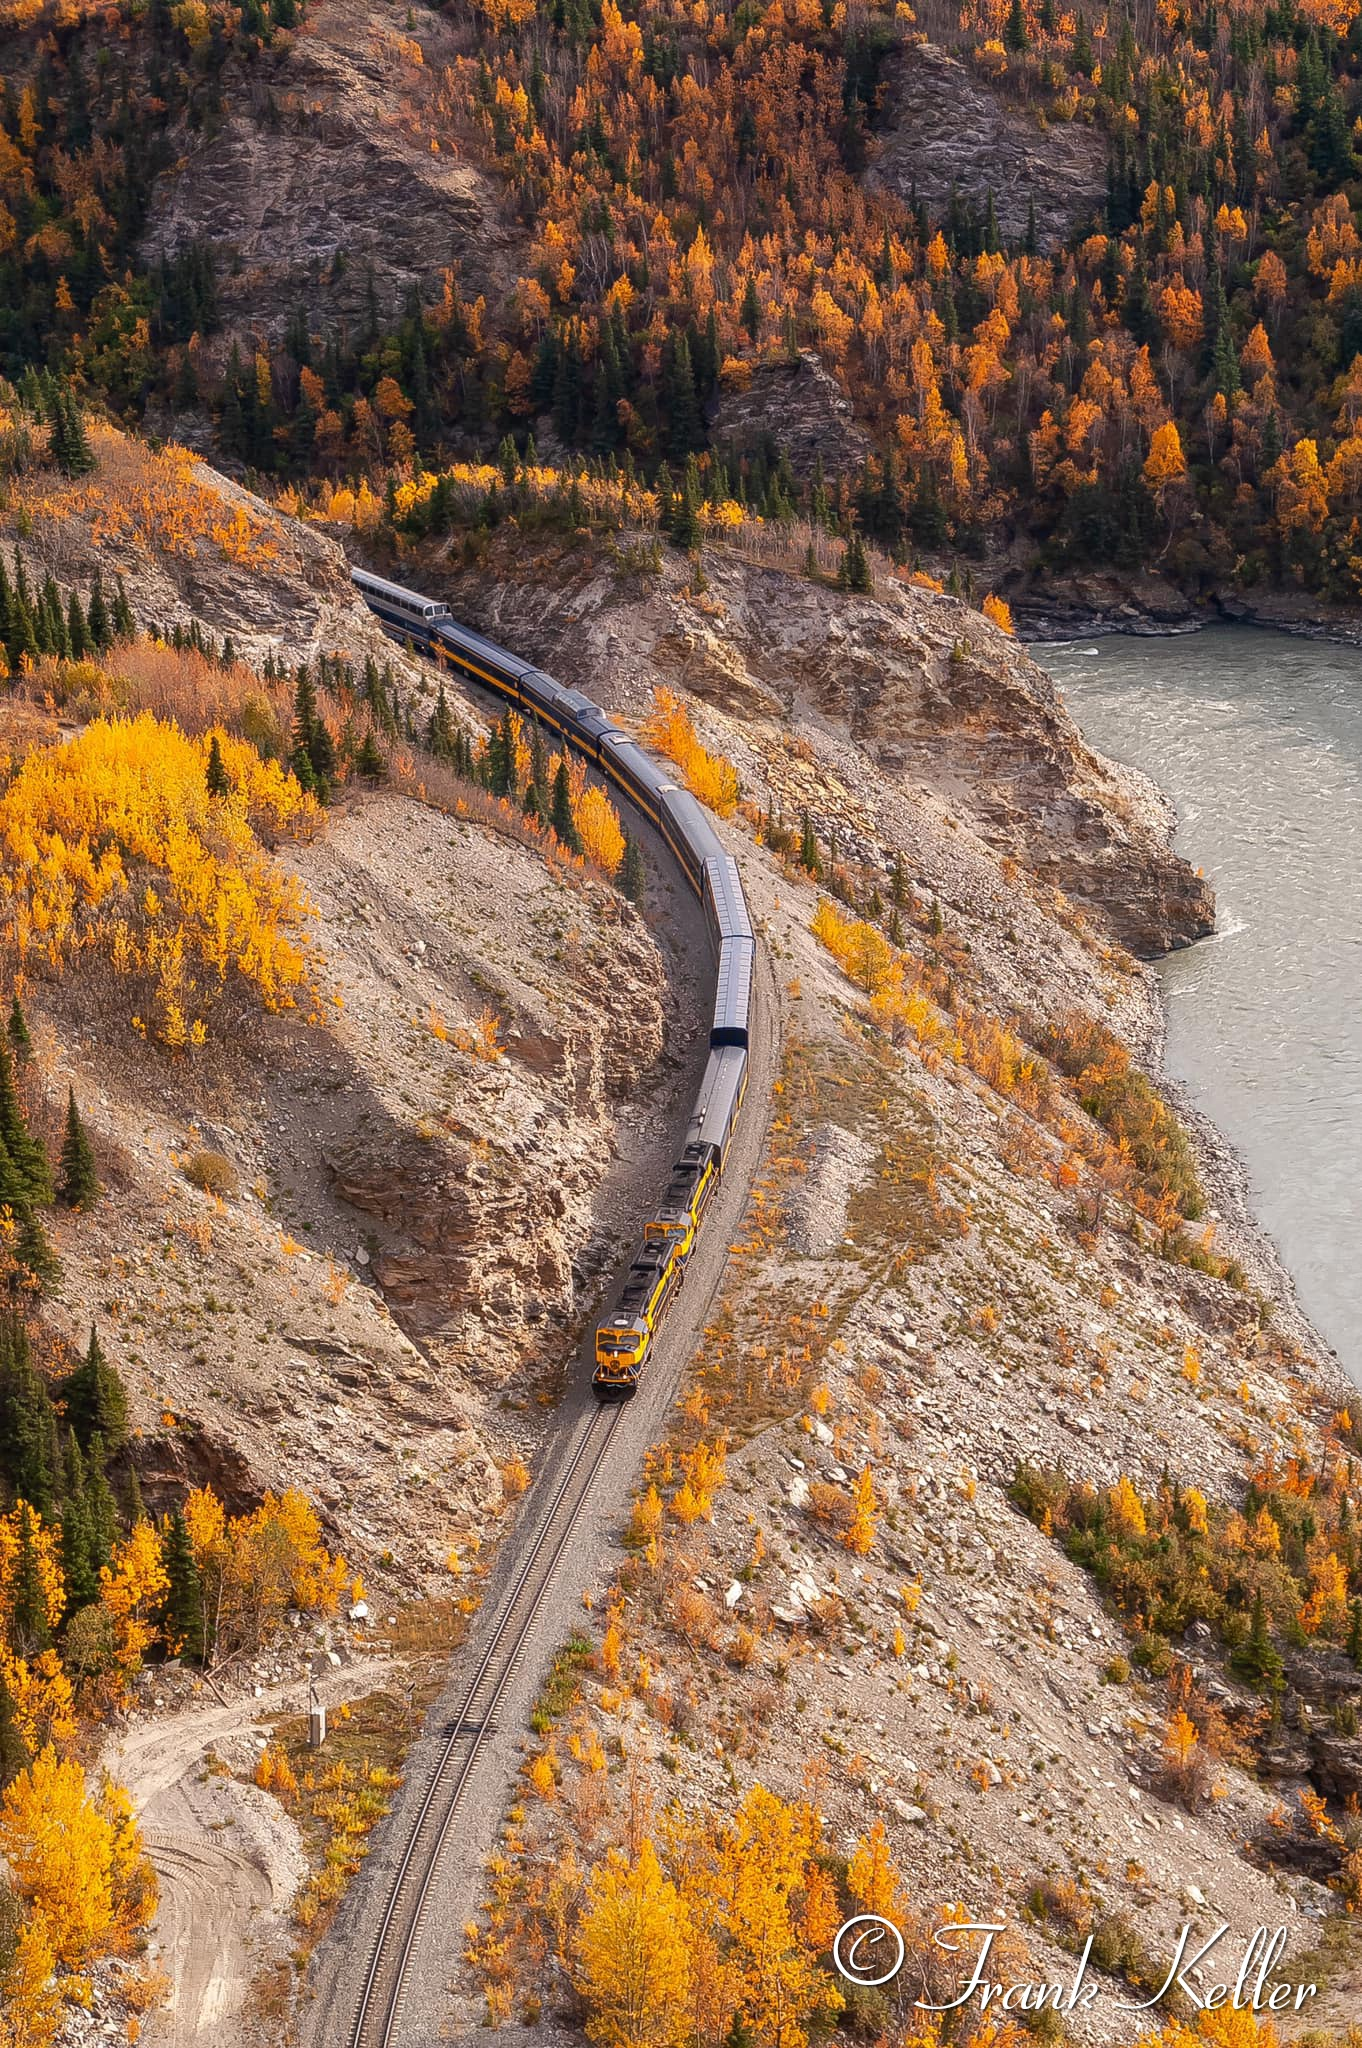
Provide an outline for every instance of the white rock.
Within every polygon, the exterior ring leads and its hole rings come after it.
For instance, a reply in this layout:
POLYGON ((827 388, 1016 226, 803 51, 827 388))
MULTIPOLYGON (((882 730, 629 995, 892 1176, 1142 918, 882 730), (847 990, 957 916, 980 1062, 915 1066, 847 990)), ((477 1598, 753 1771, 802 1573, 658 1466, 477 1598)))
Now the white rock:
POLYGON ((731 1610, 740 1602, 743 1594, 743 1589, 740 1583, 736 1580, 731 1583, 724 1596, 725 1606, 731 1610))
POLYGON ((900 1820, 909 1824, 919 1824, 926 1821, 928 1816, 924 1808, 896 1798, 893 1802, 893 1811, 900 1820))
POLYGON ((367 1620, 370 1614, 370 1610, 367 1602, 361 1600, 350 1606, 348 1610, 348 1619, 353 1622, 367 1620))

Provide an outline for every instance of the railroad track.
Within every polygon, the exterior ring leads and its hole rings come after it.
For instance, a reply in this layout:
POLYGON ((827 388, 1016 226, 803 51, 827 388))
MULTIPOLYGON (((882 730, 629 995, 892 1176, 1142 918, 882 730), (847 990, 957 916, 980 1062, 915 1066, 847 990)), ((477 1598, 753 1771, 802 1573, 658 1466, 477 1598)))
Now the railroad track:
POLYGON ((576 1444, 544 1513, 538 1534, 505 1597, 486 1646, 464 1694, 393 1877, 351 2028, 350 2048, 394 2048, 398 2041, 410 1962, 423 1932, 426 1910, 442 1853, 479 1755, 529 1639, 558 1562, 571 1538, 624 1409, 596 1406, 585 1418, 576 1444))

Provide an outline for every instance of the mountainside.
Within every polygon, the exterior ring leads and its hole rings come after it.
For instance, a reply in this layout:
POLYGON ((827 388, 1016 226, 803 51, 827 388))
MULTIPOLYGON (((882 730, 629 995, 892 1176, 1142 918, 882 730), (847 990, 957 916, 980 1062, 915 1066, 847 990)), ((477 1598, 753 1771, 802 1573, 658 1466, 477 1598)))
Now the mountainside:
POLYGON ((937 870, 942 841, 963 826, 967 841, 1100 916, 1111 935, 1142 957, 1156 956, 1207 932, 1213 923, 1210 891, 1169 849, 1170 812, 1150 784, 1092 753, 1065 712, 1049 679, 1020 646, 959 600, 900 581, 880 584, 876 596, 837 595, 788 573, 746 565, 738 553, 710 552, 701 593, 670 563, 648 578, 646 595, 593 552, 517 538, 469 574, 451 576, 438 559, 417 557, 417 579, 447 595, 458 613, 635 719, 645 714, 658 682, 692 693, 716 711, 723 746, 748 780, 770 777, 770 802, 789 825, 805 810, 850 859, 875 839, 901 846, 926 890, 950 892, 937 870), (792 758, 783 733, 793 726, 838 774, 834 798, 792 758))

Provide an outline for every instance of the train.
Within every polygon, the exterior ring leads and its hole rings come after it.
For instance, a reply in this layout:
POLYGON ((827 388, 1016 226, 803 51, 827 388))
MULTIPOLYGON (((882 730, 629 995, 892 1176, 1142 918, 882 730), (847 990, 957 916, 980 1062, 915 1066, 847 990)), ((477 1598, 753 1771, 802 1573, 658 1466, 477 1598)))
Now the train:
POLYGON ((681 1288, 704 1220, 722 1179, 747 1089, 756 945, 740 874, 697 799, 670 779, 662 768, 590 698, 455 621, 448 605, 355 567, 351 581, 388 633, 464 679, 488 688, 585 757, 652 823, 673 854, 703 908, 716 975, 708 1057, 681 1149, 664 1190, 644 1222, 642 1237, 614 1304, 596 1329, 593 1389, 601 1402, 625 1401, 638 1389, 666 1315, 681 1288))

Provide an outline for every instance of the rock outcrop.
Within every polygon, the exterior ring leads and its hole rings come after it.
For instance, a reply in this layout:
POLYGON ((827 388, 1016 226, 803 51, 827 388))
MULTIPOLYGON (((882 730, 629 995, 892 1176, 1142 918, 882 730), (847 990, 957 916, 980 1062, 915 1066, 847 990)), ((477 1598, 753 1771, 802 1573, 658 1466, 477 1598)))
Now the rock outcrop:
POLYGON ((320 0, 299 32, 235 83, 225 124, 209 138, 185 137, 186 153, 156 192, 144 245, 147 257, 166 256, 196 241, 209 243, 218 259, 220 295, 228 333, 256 331, 276 339, 299 309, 322 329, 347 324, 353 337, 375 311, 384 319, 399 314, 412 291, 429 300, 450 268, 458 271, 468 297, 497 295, 513 280, 514 231, 491 181, 459 156, 444 120, 436 124, 445 141, 437 153, 420 113, 456 43, 452 22, 425 9, 398 31, 352 0, 320 0))
POLYGON ((829 479, 858 468, 870 447, 869 437, 856 422, 851 402, 813 350, 804 350, 794 357, 784 356, 761 363, 746 386, 722 391, 711 413, 710 432, 718 447, 755 452, 769 443, 784 453, 795 475, 803 481, 811 477, 820 459, 829 479))
POLYGON ((575 556, 541 564, 514 584, 483 576, 444 583, 455 607, 630 715, 645 712, 656 680, 690 691, 720 716, 725 745, 779 805, 818 803, 791 782, 784 741, 793 735, 837 765, 848 799, 820 822, 853 848, 859 803, 868 834, 885 787, 928 802, 932 815, 899 827, 925 846, 927 830, 968 828, 994 854, 1010 857, 1039 884, 1059 890, 1138 957, 1154 957, 1209 932, 1215 915, 1210 888, 1171 848, 1172 813, 1148 779, 1107 761, 1086 745, 1048 677, 1019 644, 961 601, 896 579, 869 597, 853 596, 714 548, 706 552, 707 594, 689 596, 673 563, 644 597, 575 556), (883 778, 865 777, 867 756, 883 778))
POLYGON ((938 218, 955 192, 983 214, 991 191, 1002 237, 1018 241, 1027 228, 1029 206, 1034 205, 1038 244, 1046 248, 1061 245, 1098 204, 1104 191, 1105 149, 1099 133, 1084 124, 1053 122, 1047 126, 1002 95, 957 58, 931 43, 905 47, 886 76, 882 116, 877 126, 878 150, 868 175, 869 182, 906 200, 915 195, 938 218))

